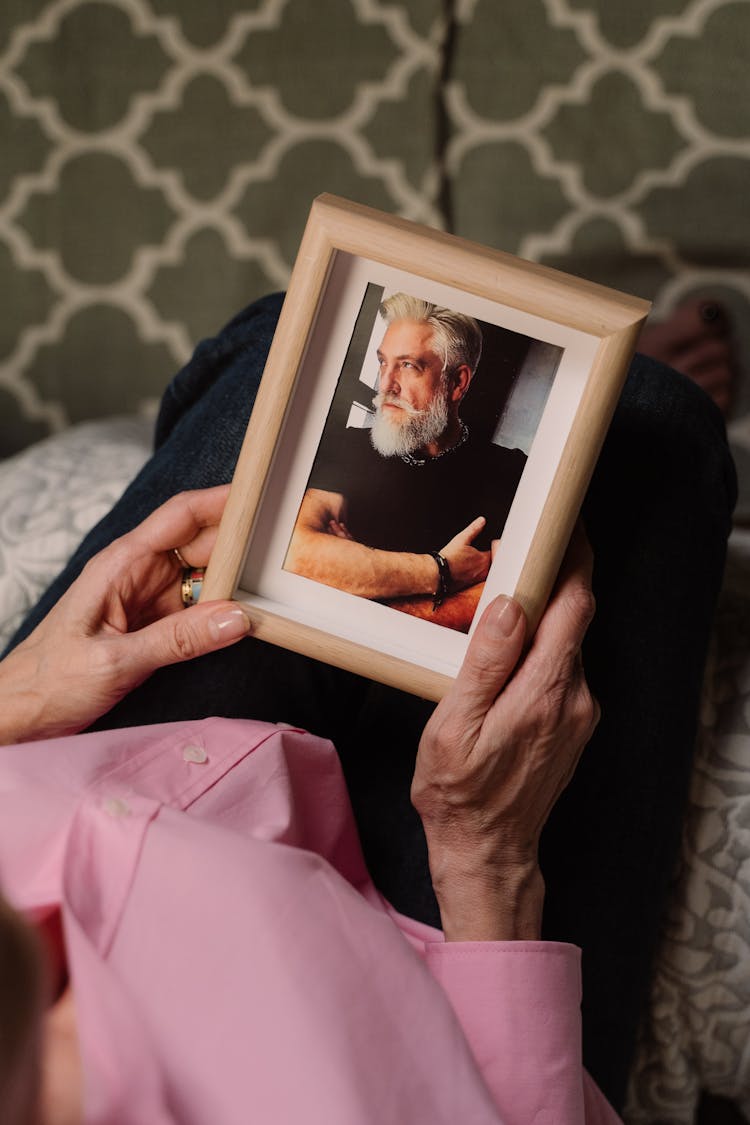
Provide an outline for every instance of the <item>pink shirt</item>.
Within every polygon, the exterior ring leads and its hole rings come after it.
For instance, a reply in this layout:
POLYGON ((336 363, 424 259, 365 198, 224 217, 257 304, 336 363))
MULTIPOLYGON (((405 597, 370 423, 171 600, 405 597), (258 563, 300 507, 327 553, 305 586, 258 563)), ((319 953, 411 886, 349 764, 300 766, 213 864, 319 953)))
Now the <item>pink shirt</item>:
POLYGON ((581 1067, 579 950, 559 943, 444 943, 439 932, 398 915, 375 890, 365 867, 338 759, 330 743, 300 731, 249 721, 215 719, 85 735, 0 750, 0 883, 12 903, 33 918, 60 906, 84 1063, 86 1121, 98 1125, 312 1125, 491 1125, 594 1125, 619 1121, 581 1067))

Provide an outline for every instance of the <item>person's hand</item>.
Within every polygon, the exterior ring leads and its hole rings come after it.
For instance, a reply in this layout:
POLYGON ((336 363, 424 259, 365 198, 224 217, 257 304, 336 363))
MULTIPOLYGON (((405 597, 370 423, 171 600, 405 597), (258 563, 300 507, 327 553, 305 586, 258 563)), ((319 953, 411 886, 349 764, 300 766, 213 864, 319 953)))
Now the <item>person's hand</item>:
POLYGON ((333 535, 339 538, 353 541, 353 537, 344 522, 336 519, 330 519, 328 525, 328 532, 333 535))
POLYGON ((729 412, 735 394, 739 369, 737 351, 730 315, 720 301, 710 297, 690 297, 678 305, 665 320, 653 323, 650 319, 640 333, 638 350, 671 366, 691 379, 711 397, 725 416, 729 412))
POLYGON ((594 611, 590 583, 590 551, 579 542, 570 551, 557 586, 530 647, 520 664, 526 624, 518 603, 500 596, 488 606, 468 647, 464 663, 452 687, 435 710, 420 741, 411 798, 423 822, 428 845, 430 870, 447 940, 533 940, 539 937, 544 887, 538 864, 539 837, 551 810, 569 780, 598 720, 598 706, 588 691, 580 658, 581 644, 594 611))
POLYGON ((440 553, 449 564, 453 588, 458 591, 482 581, 486 578, 491 562, 491 551, 482 551, 472 546, 472 542, 483 529, 486 522, 485 517, 479 516, 441 548, 440 553))
POLYGON ((237 604, 227 601, 200 604, 184 609, 180 598, 182 566, 172 549, 177 548, 190 567, 206 566, 228 492, 228 486, 176 495, 131 532, 116 541, 91 560, 75 582, 39 626, 0 663, 0 742, 6 743, 72 733, 85 728, 160 667, 225 647, 250 632, 249 618, 237 604))

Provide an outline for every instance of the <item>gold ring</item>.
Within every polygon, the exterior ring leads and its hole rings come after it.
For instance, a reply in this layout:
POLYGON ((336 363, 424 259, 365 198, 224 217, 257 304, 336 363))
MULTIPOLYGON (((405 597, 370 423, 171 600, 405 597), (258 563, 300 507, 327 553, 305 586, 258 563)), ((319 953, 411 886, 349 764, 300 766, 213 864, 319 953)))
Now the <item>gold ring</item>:
POLYGON ((188 567, 182 570, 181 587, 181 599, 184 607, 187 608, 195 604, 199 599, 204 576, 205 572, 205 568, 192 568, 188 567))
POLYGON ((172 551, 179 563, 182 568, 186 569, 190 569, 190 565, 177 547, 173 547, 172 551))

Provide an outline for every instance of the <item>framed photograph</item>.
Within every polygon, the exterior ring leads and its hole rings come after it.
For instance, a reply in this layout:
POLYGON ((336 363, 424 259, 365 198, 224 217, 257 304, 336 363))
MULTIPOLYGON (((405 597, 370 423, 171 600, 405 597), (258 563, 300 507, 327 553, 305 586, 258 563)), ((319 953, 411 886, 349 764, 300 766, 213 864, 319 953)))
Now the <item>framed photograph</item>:
POLYGON ((547 601, 624 381, 640 328, 650 308, 647 302, 325 194, 313 203, 234 477, 203 589, 203 598, 233 597, 246 605, 257 637, 436 701, 456 676, 475 625, 489 601, 501 592, 519 599, 533 632, 547 601))

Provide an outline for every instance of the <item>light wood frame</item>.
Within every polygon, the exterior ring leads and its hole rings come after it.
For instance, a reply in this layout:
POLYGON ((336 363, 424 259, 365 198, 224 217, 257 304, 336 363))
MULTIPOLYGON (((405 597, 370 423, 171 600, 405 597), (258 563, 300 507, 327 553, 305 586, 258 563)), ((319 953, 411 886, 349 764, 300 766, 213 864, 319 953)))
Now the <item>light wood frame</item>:
MULTIPOLYGON (((419 646, 385 651, 367 637, 342 636, 326 622, 309 624, 261 592, 240 586, 254 530, 275 475, 278 480, 284 471, 275 455, 300 382, 306 351, 325 299, 333 263, 340 254, 383 266, 492 304, 509 315, 522 315, 578 333, 590 346, 591 362, 569 427, 514 587, 501 591, 515 597, 524 608, 531 632, 536 627, 548 598, 616 404, 641 326, 650 308, 648 302, 329 195, 314 200, 254 406, 203 588, 202 599, 233 597, 246 604, 256 637, 437 701, 449 687, 461 661, 454 654, 445 667, 430 666, 419 646)), ((349 604, 365 601, 340 594, 349 604)))

